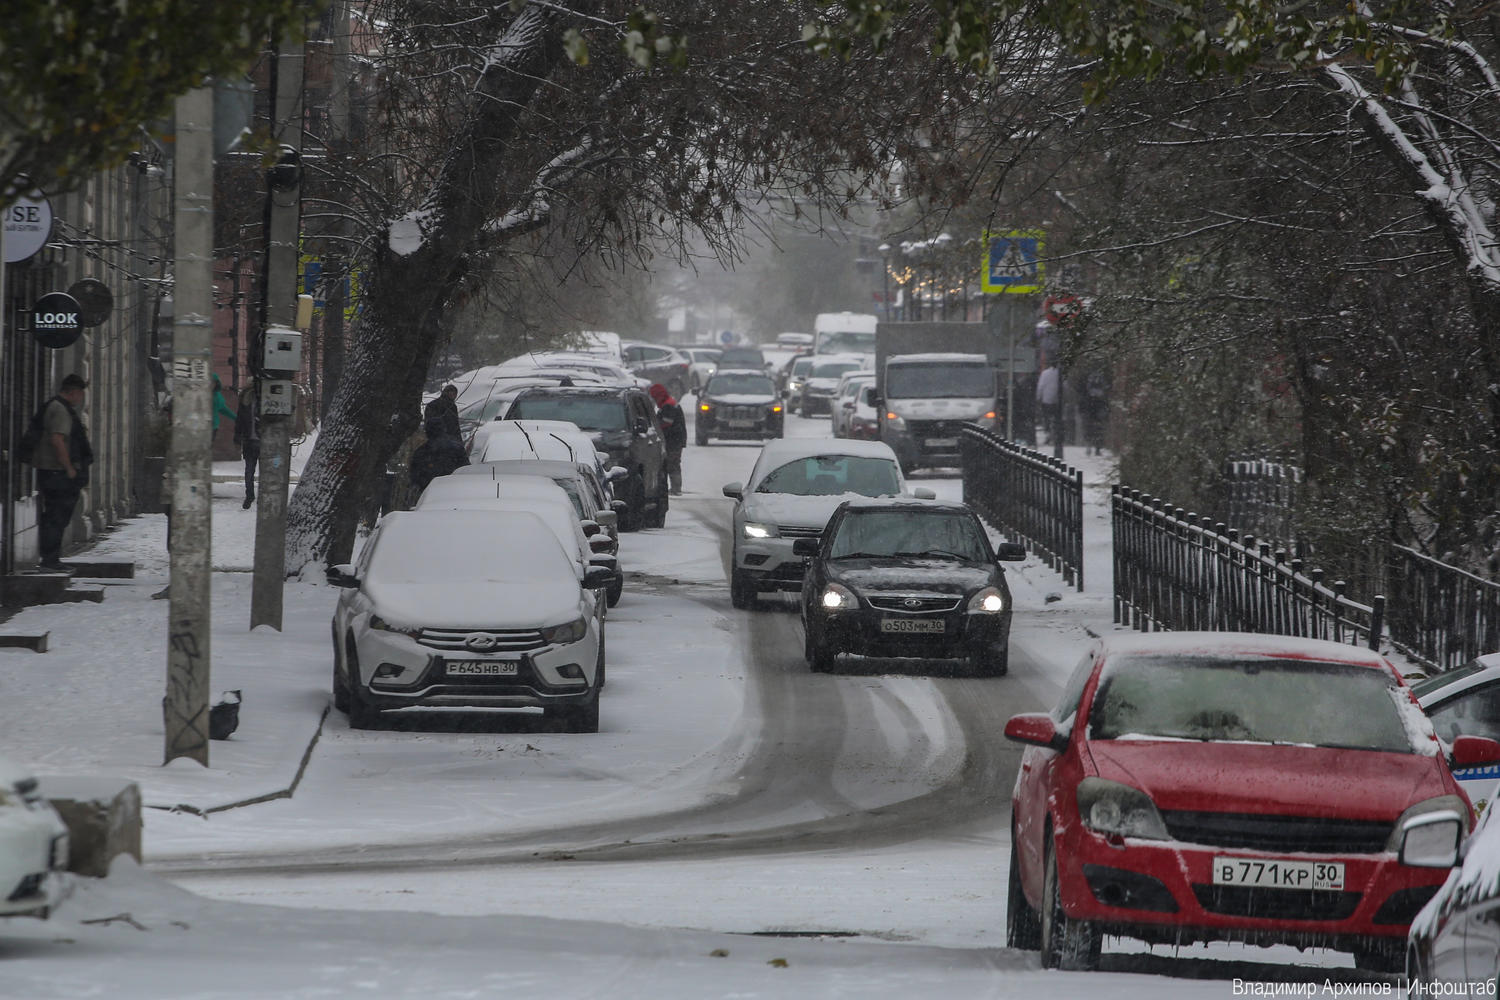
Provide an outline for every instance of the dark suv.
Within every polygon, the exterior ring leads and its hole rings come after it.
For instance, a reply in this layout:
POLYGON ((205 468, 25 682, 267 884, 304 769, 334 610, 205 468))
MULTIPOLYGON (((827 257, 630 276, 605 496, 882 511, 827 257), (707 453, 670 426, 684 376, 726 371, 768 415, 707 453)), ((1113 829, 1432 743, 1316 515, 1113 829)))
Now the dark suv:
POLYGON ((629 342, 622 345, 622 354, 626 367, 634 374, 664 386, 674 398, 681 398, 690 388, 691 358, 673 348, 663 345, 635 342, 629 342))
POLYGON ((560 420, 573 422, 592 437, 598 450, 608 454, 610 465, 624 467, 629 475, 615 483, 615 495, 627 504, 620 516, 620 530, 633 531, 645 527, 663 527, 668 507, 668 484, 664 469, 665 444, 657 420, 655 406, 645 390, 632 386, 557 387, 528 388, 516 397, 506 415, 506 419, 560 420))

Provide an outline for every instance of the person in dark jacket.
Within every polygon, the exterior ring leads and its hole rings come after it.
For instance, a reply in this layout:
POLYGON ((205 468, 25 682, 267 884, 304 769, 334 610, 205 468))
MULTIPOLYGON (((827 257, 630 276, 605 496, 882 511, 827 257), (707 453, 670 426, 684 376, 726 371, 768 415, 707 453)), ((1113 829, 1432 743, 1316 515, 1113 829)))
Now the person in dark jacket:
POLYGON ((462 435, 456 403, 459 388, 449 383, 438 396, 428 403, 424 411, 424 420, 440 419, 443 423, 445 433, 450 436, 461 439, 462 435))
POLYGON ((409 467, 409 479, 411 487, 418 495, 435 478, 452 473, 455 469, 470 464, 462 443, 457 434, 449 434, 441 418, 431 418, 423 425, 427 440, 412 452, 409 467))
POLYGON ((255 478, 260 449, 259 409, 254 386, 248 386, 241 391, 238 412, 235 423, 234 442, 240 446, 245 465, 245 493, 242 508, 248 510, 255 502, 255 478))
POLYGON ((681 457, 687 442, 687 432, 684 411, 663 385, 656 383, 649 386, 648 393, 656 404, 658 420, 663 434, 665 449, 664 469, 667 475, 671 495, 682 495, 682 472, 681 457))
POLYGON ((89 483, 89 467, 95 457, 78 411, 82 407, 88 382, 77 374, 69 374, 63 379, 58 392, 43 408, 41 422, 43 434, 31 460, 36 470, 36 483, 41 502, 38 524, 40 568, 54 572, 67 570, 60 560, 64 535, 71 521, 82 490, 89 483))

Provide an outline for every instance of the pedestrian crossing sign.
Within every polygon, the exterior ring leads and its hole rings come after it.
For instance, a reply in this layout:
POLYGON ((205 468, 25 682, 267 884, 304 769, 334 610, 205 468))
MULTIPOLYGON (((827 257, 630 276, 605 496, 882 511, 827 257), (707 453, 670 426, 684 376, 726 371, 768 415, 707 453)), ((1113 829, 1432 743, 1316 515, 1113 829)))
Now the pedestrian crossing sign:
POLYGON ((1033 229, 999 233, 985 232, 983 242, 985 247, 982 274, 982 292, 989 293, 1037 294, 1043 290, 1045 279, 1042 258, 1044 247, 1044 230, 1033 229))

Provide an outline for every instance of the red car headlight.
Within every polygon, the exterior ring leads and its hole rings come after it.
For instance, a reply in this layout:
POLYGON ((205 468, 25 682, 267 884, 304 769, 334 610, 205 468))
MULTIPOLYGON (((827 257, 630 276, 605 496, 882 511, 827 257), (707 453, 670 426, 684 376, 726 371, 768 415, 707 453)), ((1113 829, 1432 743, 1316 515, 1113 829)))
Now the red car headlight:
POLYGON ((1083 824, 1089 829, 1097 833, 1148 839, 1165 840, 1171 839, 1160 813, 1146 793, 1128 785, 1096 777, 1082 779, 1076 790, 1078 808, 1083 824))

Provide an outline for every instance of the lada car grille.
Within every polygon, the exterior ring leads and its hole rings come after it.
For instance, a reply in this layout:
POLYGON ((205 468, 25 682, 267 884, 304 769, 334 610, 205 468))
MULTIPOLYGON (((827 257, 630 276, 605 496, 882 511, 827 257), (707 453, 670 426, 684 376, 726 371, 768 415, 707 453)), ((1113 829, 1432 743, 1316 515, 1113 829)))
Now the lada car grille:
POLYGON ((1181 842, 1219 847, 1269 851, 1347 854, 1372 854, 1384 851, 1393 826, 1387 822, 1310 817, 1187 811, 1163 811, 1163 819, 1172 838, 1181 842))
POLYGON ((780 525, 779 530, 780 535, 787 538, 820 537, 823 529, 819 527, 790 525, 780 525))
POLYGON ((735 420, 760 420, 763 414, 762 407, 754 405, 741 405, 737 406, 722 406, 719 413, 724 419, 735 420))
POLYGON ((477 654, 523 652, 542 648, 546 645, 539 631, 534 629, 451 629, 425 628, 416 639, 419 643, 436 649, 477 654))
POLYGON ((961 598, 943 597, 920 597, 901 595, 894 596, 871 596, 867 598, 870 605, 875 609, 907 613, 920 613, 945 612, 954 610, 960 602, 961 598))
POLYGON ((1253 918, 1322 921, 1338 921, 1348 919, 1358 907, 1362 893, 1346 891, 1311 891, 1292 889, 1194 884, 1193 891, 1202 909, 1221 915, 1253 918))

